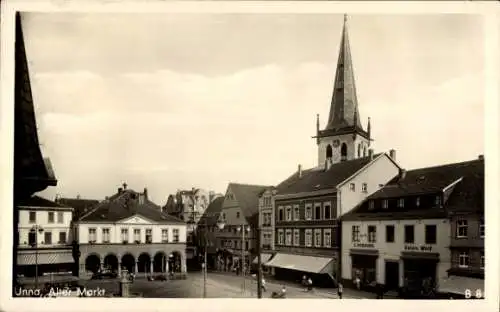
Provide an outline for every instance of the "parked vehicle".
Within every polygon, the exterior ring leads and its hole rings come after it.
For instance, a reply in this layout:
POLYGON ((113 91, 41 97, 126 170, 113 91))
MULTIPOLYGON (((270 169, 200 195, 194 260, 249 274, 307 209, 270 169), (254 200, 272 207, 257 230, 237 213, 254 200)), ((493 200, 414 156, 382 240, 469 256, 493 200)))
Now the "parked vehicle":
POLYGON ((92 279, 97 279, 112 278, 116 278, 118 277, 118 273, 115 271, 113 271, 105 269, 97 272, 92 275, 92 279))

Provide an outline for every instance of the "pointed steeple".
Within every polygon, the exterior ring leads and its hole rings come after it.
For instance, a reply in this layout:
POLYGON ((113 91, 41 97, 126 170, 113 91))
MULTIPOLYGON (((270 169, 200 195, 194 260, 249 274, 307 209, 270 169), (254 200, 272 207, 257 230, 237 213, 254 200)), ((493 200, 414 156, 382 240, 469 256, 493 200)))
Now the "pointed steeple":
POLYGON ((365 133, 361 124, 360 119, 355 83, 348 33, 347 20, 347 15, 344 15, 344 22, 339 52, 336 75, 335 76, 334 88, 331 103, 329 118, 325 130, 329 132, 350 129, 357 132, 358 131, 365 133))

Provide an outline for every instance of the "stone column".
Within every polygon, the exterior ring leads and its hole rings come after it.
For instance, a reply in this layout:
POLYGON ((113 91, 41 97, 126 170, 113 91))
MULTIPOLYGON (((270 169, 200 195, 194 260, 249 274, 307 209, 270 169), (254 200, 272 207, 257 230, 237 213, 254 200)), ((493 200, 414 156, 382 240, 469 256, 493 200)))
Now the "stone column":
POLYGON ((118 276, 121 277, 121 270, 122 264, 119 260, 118 267, 118 276))
POLYGON ((153 272, 154 268, 154 262, 152 261, 150 261, 150 272, 151 274, 155 272, 153 272))
POLYGON ((135 269, 134 273, 137 274, 138 272, 138 261, 135 261, 135 269))
POLYGON ((103 270, 104 268, 104 261, 101 260, 100 266, 100 270, 103 270))

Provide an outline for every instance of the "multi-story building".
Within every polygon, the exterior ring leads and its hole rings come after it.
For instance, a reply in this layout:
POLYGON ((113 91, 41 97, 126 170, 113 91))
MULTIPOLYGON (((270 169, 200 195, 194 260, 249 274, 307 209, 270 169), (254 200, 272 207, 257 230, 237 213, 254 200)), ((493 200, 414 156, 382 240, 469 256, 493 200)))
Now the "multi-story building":
POLYGON ((226 271, 231 271, 237 268, 251 268, 249 266, 256 254, 256 234, 258 225, 259 203, 259 195, 270 186, 253 185, 230 183, 225 194, 220 215, 220 220, 224 223, 224 227, 215 233, 218 241, 217 245, 221 246, 218 255, 217 266, 219 270, 226 271))
MULTIPOLYGON (((207 255, 207 267, 210 269, 216 269, 217 265, 217 253, 221 246, 217 244, 221 242, 217 240, 217 231, 219 230, 217 223, 220 217, 223 203, 224 201, 224 197, 218 197, 211 202, 198 222, 197 233, 197 244, 200 248, 200 253, 203 253, 206 247, 207 255)), ((199 261, 203 260, 202 255, 199 261)))
POLYGON ((126 188, 125 182, 123 188, 119 188, 117 193, 107 198, 81 217, 75 224, 75 234, 79 243, 79 251, 81 255, 79 259, 80 276, 84 277, 88 273, 97 271, 102 268, 107 268, 120 273, 122 268, 126 268, 130 272, 144 273, 173 271, 178 272, 186 272, 186 225, 183 221, 162 212, 159 206, 150 201, 146 190, 141 193, 126 188))
MULTIPOLYGON (((273 254, 274 246, 274 201, 274 192, 275 194, 274 186, 265 190, 260 194, 259 203, 259 218, 260 236, 261 263, 265 263, 270 260, 273 254)), ((263 266, 265 273, 268 273, 268 266, 263 266)), ((258 263, 258 258, 254 259, 254 264, 258 263)))
MULTIPOLYGON (((483 196, 483 190, 484 163, 482 159, 466 162, 412 170, 408 171, 401 170, 400 174, 382 188, 367 198, 355 209, 342 217, 342 280, 346 286, 356 286, 352 283, 358 279, 362 288, 370 288, 381 284, 386 291, 393 290, 402 291, 409 295, 420 294, 430 294, 433 287, 447 280, 450 267, 460 268, 471 263, 460 259, 460 254, 454 252, 455 234, 450 243, 450 233, 464 234, 463 230, 456 229, 454 223, 461 225, 463 219, 455 220, 458 211, 479 212, 483 196)), ((471 243, 461 248, 479 249, 475 242, 476 236, 471 234, 471 243)), ((481 272, 479 257, 474 271, 464 267, 463 272, 481 272)), ((479 236, 480 226, 477 222, 475 230, 479 236)), ((482 286, 476 283, 476 287, 482 290, 482 286)), ((463 284, 461 289, 462 293, 465 289, 463 284)))
POLYGON ((195 229, 202 215, 212 201, 224 195, 198 188, 193 188, 190 190, 178 190, 175 195, 169 195, 167 202, 162 208, 162 211, 186 222, 187 226, 187 237, 186 252, 188 268, 199 268, 197 239, 195 236, 195 229))
POLYGON ((18 226, 19 236, 19 242, 17 254, 17 274, 29 277, 37 275, 40 276, 50 273, 73 272, 75 261, 73 257, 71 240, 73 240, 71 228, 72 214, 72 208, 64 206, 38 196, 33 196, 29 198, 21 200, 17 207, 19 214, 19 222, 18 226))
POLYGON ((304 275, 311 276, 315 284, 336 282, 340 268, 340 225, 337 219, 355 207, 365 198, 374 192, 398 174, 399 168, 395 161, 395 151, 391 150, 390 155, 384 153, 376 154, 369 148, 372 140, 369 120, 367 131, 361 126, 346 21, 344 21, 342 36, 329 118, 325 130, 320 130, 319 115, 315 137, 318 147, 318 166, 304 171, 300 165, 295 173, 277 186, 274 205, 275 213, 275 245, 277 253, 266 265, 275 268, 276 277, 299 279, 304 275))
POLYGON ((472 172, 455 187, 454 193, 460 194, 460 196, 450 196, 448 200, 448 206, 451 229, 450 237, 451 267, 448 271, 448 277, 440 283, 439 291, 474 298, 480 298, 484 297, 484 283, 485 255, 484 251, 485 239, 484 198, 484 158, 481 154, 478 160, 469 164, 472 172), (470 293, 466 293, 468 289, 470 293))

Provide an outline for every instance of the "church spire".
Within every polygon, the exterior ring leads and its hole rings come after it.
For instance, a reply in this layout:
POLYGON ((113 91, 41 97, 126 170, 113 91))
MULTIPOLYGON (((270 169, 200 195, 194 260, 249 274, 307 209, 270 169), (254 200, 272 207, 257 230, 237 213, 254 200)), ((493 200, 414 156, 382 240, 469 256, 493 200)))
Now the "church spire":
POLYGON ((360 121, 355 82, 353 67, 348 34, 347 14, 344 14, 344 21, 336 72, 333 93, 331 103, 329 118, 325 130, 331 130, 336 131, 348 128, 364 131, 360 121))

